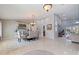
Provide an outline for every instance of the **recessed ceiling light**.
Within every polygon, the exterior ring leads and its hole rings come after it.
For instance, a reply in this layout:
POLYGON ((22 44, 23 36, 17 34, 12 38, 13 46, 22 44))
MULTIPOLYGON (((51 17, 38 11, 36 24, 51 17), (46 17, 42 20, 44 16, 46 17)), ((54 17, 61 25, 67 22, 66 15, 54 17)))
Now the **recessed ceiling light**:
POLYGON ((79 21, 74 22, 78 24, 79 22, 79 21))

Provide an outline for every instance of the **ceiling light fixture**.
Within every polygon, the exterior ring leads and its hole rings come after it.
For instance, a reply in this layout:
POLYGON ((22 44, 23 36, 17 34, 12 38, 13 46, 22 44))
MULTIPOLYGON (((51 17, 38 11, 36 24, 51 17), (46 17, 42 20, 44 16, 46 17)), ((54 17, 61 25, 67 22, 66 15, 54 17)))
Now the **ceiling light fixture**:
POLYGON ((52 4, 44 4, 43 9, 44 7, 44 10, 48 12, 52 7, 52 4))
POLYGON ((36 16, 32 15, 33 22, 29 24, 33 26, 37 23, 34 22, 35 17, 36 16))
POLYGON ((74 22, 77 24, 79 24, 79 21, 74 22))

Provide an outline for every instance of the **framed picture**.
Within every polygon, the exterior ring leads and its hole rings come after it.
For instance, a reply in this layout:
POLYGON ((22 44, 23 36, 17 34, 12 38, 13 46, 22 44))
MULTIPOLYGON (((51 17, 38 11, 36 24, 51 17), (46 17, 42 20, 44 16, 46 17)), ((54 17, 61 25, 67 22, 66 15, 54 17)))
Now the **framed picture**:
POLYGON ((18 29, 26 29, 26 24, 18 24, 18 29))
POLYGON ((52 30, 52 24, 47 24, 47 30, 52 30))

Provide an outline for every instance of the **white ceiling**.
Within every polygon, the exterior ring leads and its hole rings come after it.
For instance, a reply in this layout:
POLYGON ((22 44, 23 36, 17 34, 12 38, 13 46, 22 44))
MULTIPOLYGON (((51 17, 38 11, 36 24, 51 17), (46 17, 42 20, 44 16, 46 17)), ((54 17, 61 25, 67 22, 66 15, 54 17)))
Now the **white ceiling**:
MULTIPOLYGON (((22 19, 27 20, 25 19, 29 20, 35 17, 42 16, 44 16, 45 12, 46 13, 43 8, 43 4, 0 4, 0 18, 2 19, 15 20, 19 19, 17 20, 22 19)), ((58 14, 61 18, 66 19, 77 19, 78 21, 79 17, 79 5, 74 5, 68 4, 70 5, 61 4, 63 5, 53 5, 53 7, 51 11, 53 13, 54 13, 58 14)))
POLYGON ((75 4, 71 5, 70 3, 69 5, 67 4, 65 5, 56 5, 54 8, 54 13, 55 13, 59 14, 61 18, 66 19, 79 19, 79 5, 75 4))
POLYGON ((42 4, 3 4, 5 5, 0 5, 0 18, 3 19, 31 19, 40 15, 43 14, 44 11, 42 7, 42 4))

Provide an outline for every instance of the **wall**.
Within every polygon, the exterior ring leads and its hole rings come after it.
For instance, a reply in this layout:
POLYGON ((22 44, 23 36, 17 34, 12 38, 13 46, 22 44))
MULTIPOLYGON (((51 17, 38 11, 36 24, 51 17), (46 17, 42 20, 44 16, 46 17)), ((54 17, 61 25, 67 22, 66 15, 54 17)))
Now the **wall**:
POLYGON ((44 18, 40 19, 37 21, 37 25, 39 29, 40 33, 40 37, 43 37, 43 25, 45 25, 46 37, 50 39, 54 39, 54 15, 52 14, 53 15, 49 15, 44 18), (47 24, 52 24, 52 30, 47 30, 47 24))
POLYGON ((58 14, 54 14, 54 18, 55 22, 54 20, 55 24, 55 29, 54 34, 55 36, 54 35, 55 38, 58 37, 58 24, 62 25, 60 24, 62 24, 60 16, 58 14))
POLYGON ((15 32, 17 25, 16 21, 3 21, 2 25, 3 29, 2 27, 3 31, 3 40, 11 39, 15 39, 16 37, 16 32, 15 32))
POLYGON ((2 22, 0 20, 0 41, 2 38, 2 22))

